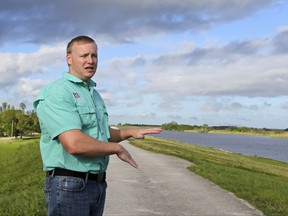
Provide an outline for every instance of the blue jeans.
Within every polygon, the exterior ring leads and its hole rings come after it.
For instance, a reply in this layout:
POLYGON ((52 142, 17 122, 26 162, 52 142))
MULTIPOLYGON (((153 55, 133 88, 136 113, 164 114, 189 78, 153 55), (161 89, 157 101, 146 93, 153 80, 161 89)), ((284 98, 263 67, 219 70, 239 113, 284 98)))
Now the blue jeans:
POLYGON ((107 185, 106 181, 100 182, 92 181, 88 180, 87 183, 81 178, 74 177, 58 176, 52 177, 46 177, 45 186, 45 196, 47 211, 47 216, 102 216, 103 214, 105 202, 107 185))

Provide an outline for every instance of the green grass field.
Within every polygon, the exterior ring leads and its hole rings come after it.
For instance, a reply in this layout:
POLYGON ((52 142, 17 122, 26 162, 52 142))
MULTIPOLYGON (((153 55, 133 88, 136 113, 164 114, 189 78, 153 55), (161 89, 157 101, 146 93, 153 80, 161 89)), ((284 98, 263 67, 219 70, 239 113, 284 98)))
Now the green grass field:
MULTIPOLYGON (((239 155, 214 149, 209 147, 203 147, 151 137, 147 137, 143 140, 139 140, 131 139, 130 142, 135 145, 147 150, 165 154, 171 155, 185 159, 193 163, 188 169, 210 180, 223 188, 232 192, 242 199, 246 200, 260 210, 267 216, 281 216, 288 215, 288 163, 281 162, 273 160, 239 155)), ((0 140, 0 216, 44 216, 45 212, 43 186, 44 184, 44 174, 42 170, 42 166, 39 149, 39 138, 32 138, 20 140, 0 140)))
POLYGON ((44 182, 44 174, 42 170, 42 164, 39 149, 39 138, 29 138, 31 139, 7 140, 1 140, 0 143, 0 195, 0 216, 42 216, 46 215, 44 203, 44 194, 43 190, 44 182))

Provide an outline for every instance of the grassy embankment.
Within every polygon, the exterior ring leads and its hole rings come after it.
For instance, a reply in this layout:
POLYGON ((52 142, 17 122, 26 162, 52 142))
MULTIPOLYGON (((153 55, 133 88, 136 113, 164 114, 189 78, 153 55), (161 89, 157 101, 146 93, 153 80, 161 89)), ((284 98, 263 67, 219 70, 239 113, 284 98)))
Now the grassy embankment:
MULTIPOLYGON (((246 200, 263 212, 266 216, 288 215, 288 163, 279 162, 274 160, 252 157, 243 156, 217 150, 207 147, 201 147, 183 143, 150 137, 143 140, 137 140, 131 139, 130 142, 137 146, 148 150, 180 157, 192 162, 194 165, 188 169, 206 178, 246 200)), ((44 198, 43 190, 44 176, 38 147, 39 139, 12 140, 6 140, 0 141, 0 216, 12 216, 16 215, 27 216, 38 216, 45 215, 44 198)))
POLYGON ((6 140, 0 140, 0 216, 40 216, 45 215, 44 196, 43 190, 44 182, 44 175, 42 169, 42 164, 39 151, 39 139, 37 138, 30 139, 6 140))
POLYGON ((191 162, 195 165, 188 167, 188 169, 220 186, 225 189, 232 192, 239 197, 247 201, 268 216, 279 216, 288 215, 288 163, 267 159, 254 157, 244 156, 214 149, 209 147, 204 147, 173 141, 150 137, 147 137, 143 140, 130 139, 130 143, 134 145, 147 150, 182 158, 191 162))

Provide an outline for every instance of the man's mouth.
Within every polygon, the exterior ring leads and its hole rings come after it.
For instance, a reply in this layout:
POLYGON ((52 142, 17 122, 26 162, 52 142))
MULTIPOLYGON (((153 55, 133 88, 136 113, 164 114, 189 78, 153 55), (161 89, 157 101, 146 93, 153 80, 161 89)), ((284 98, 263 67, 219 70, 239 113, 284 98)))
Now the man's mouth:
POLYGON ((94 67, 86 67, 85 70, 92 71, 96 70, 95 69, 94 67))

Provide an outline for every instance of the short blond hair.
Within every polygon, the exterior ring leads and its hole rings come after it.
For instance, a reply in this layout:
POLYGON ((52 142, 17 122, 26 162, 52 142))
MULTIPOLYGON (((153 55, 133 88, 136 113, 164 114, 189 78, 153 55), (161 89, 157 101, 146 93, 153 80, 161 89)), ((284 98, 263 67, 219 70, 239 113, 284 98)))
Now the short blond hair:
POLYGON ((94 43, 96 44, 94 40, 91 38, 87 36, 81 35, 83 36, 78 36, 74 38, 67 44, 66 53, 69 54, 72 52, 72 47, 74 43, 94 43))

